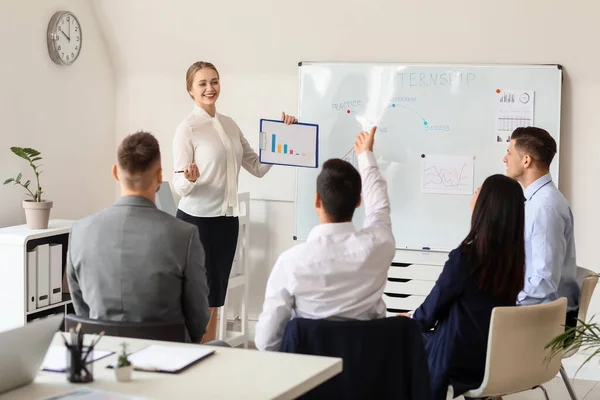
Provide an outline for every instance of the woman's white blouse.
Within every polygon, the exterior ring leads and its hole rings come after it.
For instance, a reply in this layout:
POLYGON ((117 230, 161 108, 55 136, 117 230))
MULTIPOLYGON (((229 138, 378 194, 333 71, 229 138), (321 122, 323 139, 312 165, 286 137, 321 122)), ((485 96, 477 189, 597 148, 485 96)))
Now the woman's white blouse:
POLYGON ((195 183, 188 181, 182 173, 174 173, 173 183, 174 189, 181 197, 178 208, 190 215, 199 217, 238 216, 239 212, 237 191, 239 173, 241 165, 254 176, 262 177, 270 170, 271 165, 261 164, 256 153, 251 147, 238 126, 230 117, 218 113, 213 117, 196 105, 193 111, 178 125, 173 142, 174 171, 181 171, 194 161, 197 165, 200 175, 195 183))

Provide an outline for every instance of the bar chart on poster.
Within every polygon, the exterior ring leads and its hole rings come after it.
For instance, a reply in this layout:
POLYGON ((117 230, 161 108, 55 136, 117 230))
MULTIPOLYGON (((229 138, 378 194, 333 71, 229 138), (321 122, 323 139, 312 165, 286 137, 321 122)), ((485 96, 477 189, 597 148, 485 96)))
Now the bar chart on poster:
POLYGON ((306 123, 299 123, 287 125, 280 121, 262 119, 260 123, 260 162, 266 164, 273 164, 299 167, 316 168, 318 165, 318 125, 306 123))
MULTIPOLYGON (((358 133, 377 125, 374 151, 380 171, 386 180, 391 207, 392 228, 398 249, 426 249, 446 251, 456 247, 469 231, 471 212, 470 201, 475 191, 489 175, 506 173, 503 161, 513 130, 523 126, 536 126, 544 128, 560 143, 560 123, 562 68, 558 65, 462 65, 371 63, 328 63, 304 62, 299 64, 299 120, 313 122, 319 125, 318 151, 321 164, 330 158, 341 158, 359 167, 353 144, 358 133)), ((296 211, 295 238, 303 241, 319 220, 313 208, 318 169, 298 169, 296 183, 296 211)), ((364 225, 364 206, 357 208, 353 221, 357 229, 364 225)), ((554 181, 558 182, 560 147, 559 155, 552 164, 551 171, 554 181)), ((275 150, 279 151, 279 142, 275 142, 275 150)))

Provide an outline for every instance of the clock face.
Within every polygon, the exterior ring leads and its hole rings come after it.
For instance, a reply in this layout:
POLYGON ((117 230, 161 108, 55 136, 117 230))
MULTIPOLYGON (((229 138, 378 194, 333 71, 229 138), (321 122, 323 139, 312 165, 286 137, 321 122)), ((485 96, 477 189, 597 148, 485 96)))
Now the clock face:
POLYGON ((69 12, 58 12, 53 18, 50 23, 49 30, 49 49, 52 60, 56 63, 66 65, 72 64, 78 58, 82 45, 82 37, 81 26, 75 16, 69 12))

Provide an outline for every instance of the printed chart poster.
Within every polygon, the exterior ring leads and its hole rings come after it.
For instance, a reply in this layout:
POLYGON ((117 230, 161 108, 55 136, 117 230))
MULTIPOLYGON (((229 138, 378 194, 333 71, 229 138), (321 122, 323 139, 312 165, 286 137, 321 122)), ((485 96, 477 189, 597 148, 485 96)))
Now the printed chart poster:
POLYGON ((521 127, 534 126, 534 91, 520 90, 508 90, 504 91, 498 91, 497 99, 496 135, 496 142, 505 144, 510 142, 510 138, 512 133, 516 128, 521 127))
POLYGON ((421 193, 439 194, 472 195, 474 186, 474 160, 472 156, 428 155, 423 156, 423 163, 421 185, 421 193))
POLYGON ((298 123, 291 125, 286 125, 277 121, 262 120, 261 127, 262 142, 260 154, 260 159, 261 163, 284 165, 302 167, 317 168, 318 164, 318 125, 298 123))

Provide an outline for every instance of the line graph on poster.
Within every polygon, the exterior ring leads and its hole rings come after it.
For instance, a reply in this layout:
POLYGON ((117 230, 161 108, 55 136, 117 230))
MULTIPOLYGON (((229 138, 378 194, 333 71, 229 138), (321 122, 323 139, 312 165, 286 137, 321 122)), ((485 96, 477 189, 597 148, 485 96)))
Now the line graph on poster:
POLYGON ((422 166, 421 189, 421 193, 438 194, 472 195, 474 187, 474 156, 468 156, 440 155, 421 154, 422 166))

